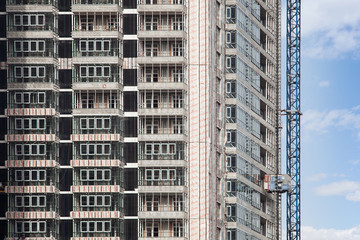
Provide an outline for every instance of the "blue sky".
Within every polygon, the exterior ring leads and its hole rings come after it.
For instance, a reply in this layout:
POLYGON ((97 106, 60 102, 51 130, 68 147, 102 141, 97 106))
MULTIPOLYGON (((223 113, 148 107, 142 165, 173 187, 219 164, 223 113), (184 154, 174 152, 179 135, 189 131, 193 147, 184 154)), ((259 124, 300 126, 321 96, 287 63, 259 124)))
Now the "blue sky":
MULTIPOLYGON (((302 240, 360 240, 360 96, 359 92, 360 86, 360 4, 359 0, 302 0, 302 53, 301 106, 303 114, 302 121, 302 141, 301 146, 302 176, 302 240)), ((287 1, 283 0, 283 36, 285 36, 285 5, 287 1)), ((286 60, 283 56, 283 72, 282 79, 284 92, 286 80, 284 72, 286 60)), ((284 37, 282 52, 284 56, 286 50, 285 46, 286 42, 284 37)), ((283 163, 285 163, 285 144, 283 144, 283 163)), ((282 100, 284 109, 285 93, 282 100)), ((285 221, 285 208, 282 217, 285 221)), ((285 132, 283 132, 283 140, 285 140, 285 132)), ((284 231, 287 225, 282 225, 284 231)))

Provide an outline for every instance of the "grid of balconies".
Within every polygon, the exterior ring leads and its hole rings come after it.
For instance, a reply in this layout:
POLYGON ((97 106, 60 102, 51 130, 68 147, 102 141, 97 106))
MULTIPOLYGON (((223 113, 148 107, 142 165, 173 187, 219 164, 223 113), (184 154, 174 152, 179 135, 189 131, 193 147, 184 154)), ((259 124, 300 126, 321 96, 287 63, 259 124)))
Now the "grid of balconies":
POLYGON ((7 54, 8 74, 7 78, 8 84, 8 97, 6 113, 8 119, 6 140, 8 146, 6 166, 8 170, 8 183, 5 190, 8 194, 8 211, 6 215, 8 222, 8 238, 17 238, 22 235, 26 238, 47 238, 59 236, 59 194, 59 134, 58 129, 59 119, 58 100, 59 94, 57 78, 57 49, 56 44, 58 39, 57 32, 57 2, 48 0, 8 0, 6 9, 8 13, 7 30, 8 45, 7 54))

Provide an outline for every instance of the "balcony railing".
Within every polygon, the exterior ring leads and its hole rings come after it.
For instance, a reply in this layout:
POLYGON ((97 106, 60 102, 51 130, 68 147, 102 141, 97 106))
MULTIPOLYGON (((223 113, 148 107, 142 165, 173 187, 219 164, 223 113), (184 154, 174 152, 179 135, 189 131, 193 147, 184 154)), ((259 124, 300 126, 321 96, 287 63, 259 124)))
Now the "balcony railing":
POLYGON ((57 0, 7 0, 7 5, 23 5, 27 4, 32 5, 53 5, 55 6, 57 2, 57 0))
POLYGON ((172 180, 164 180, 158 181, 160 180, 139 180, 138 183, 139 186, 185 186, 186 184, 185 177, 179 177, 178 179, 172 180))
POLYGON ((185 5, 186 1, 184 0, 138 0, 138 5, 157 5, 155 4, 162 5, 185 5))
POLYGON ((120 1, 118 0, 72 0, 72 4, 87 4, 91 5, 104 4, 116 4, 118 5, 120 1))

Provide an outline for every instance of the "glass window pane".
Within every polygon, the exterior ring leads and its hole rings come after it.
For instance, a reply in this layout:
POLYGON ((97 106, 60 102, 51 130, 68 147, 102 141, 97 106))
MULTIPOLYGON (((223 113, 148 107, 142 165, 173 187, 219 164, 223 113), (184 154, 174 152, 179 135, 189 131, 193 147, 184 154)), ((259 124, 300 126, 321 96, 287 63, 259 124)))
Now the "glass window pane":
POLYGON ((88 180, 95 180, 95 171, 93 170, 89 170, 88 173, 88 180))
POLYGON ((38 44, 38 51, 42 52, 45 51, 45 42, 43 41, 39 41, 38 44))
POLYGON ((22 202, 23 198, 19 196, 16 196, 15 201, 15 206, 18 207, 24 206, 22 204, 22 202))
POLYGON ((96 75, 97 77, 101 77, 102 75, 102 67, 96 67, 96 75))
POLYGON ((103 206, 103 196, 97 196, 96 199, 97 206, 103 206))
POLYGON ((106 129, 110 129, 110 119, 104 119, 104 124, 103 128, 106 129))
POLYGON ((46 231, 45 222, 39 222, 39 232, 45 232, 46 231))
POLYGON ((87 46, 86 42, 87 41, 80 41, 80 51, 86 51, 86 44, 87 46))
POLYGON ((83 180, 87 180, 87 171, 85 170, 81 170, 80 173, 80 179, 83 180))
POLYGON ((94 67, 89 67, 88 70, 88 75, 89 77, 93 77, 94 75, 94 67))
POLYGON ((27 195, 25 198, 24 196, 24 206, 25 206, 29 207, 30 205, 30 199, 27 195))
POLYGON ((91 118, 92 119, 88 119, 88 128, 90 129, 94 129, 95 127, 95 119, 91 118))
POLYGON ((28 104, 30 103, 30 94, 28 93, 23 93, 23 103, 28 104))
POLYGON ((38 23, 37 24, 41 26, 42 25, 44 25, 44 15, 38 15, 38 23))
POLYGON ((105 77, 109 77, 110 75, 110 67, 104 67, 103 69, 104 71, 103 76, 105 77))
POLYGON ((81 196, 80 202, 81 200, 81 206, 87 206, 87 196, 81 196))
POLYGON ((37 119, 31 119, 31 128, 33 129, 37 129, 38 128, 37 123, 37 119))
POLYGON ((37 52, 37 42, 35 41, 31 41, 30 43, 30 47, 31 51, 35 52, 36 50, 37 52))
POLYGON ((95 206, 95 196, 89 196, 88 198, 89 200, 89 204, 88 202, 89 206, 95 206))
POLYGON ((31 230, 29 231, 34 232, 38 232, 39 231, 38 227, 38 223, 36 222, 31 222, 31 230))
POLYGON ((31 199, 31 206, 36 207, 38 204, 38 197, 36 196, 32 196, 31 199))
POLYGON ((30 172, 28 171, 24 171, 23 180, 25 181, 29 181, 30 179, 30 172))
POLYGON ((94 42, 93 41, 89 41, 88 44, 88 51, 94 51, 94 42))
POLYGON ((14 18, 14 25, 16 26, 20 26, 21 24, 21 16, 19 15, 15 15, 14 18))
POLYGON ((38 77, 44 77, 45 75, 45 67, 39 67, 38 70, 38 77))
POLYGON ((39 93, 38 96, 38 102, 41 103, 45 103, 45 93, 39 93))
POLYGON ((29 50, 29 42, 25 41, 22 42, 23 48, 22 50, 25 52, 28 52, 29 50))
POLYGON ((37 20, 36 22, 37 18, 36 15, 30 15, 30 25, 36 25, 37 24, 37 20))
POLYGON ((23 26, 28 26, 29 24, 29 16, 27 15, 23 15, 22 18, 23 22, 22 23, 23 26))
POLYGON ((40 180, 38 178, 38 172, 36 171, 31 171, 31 180, 36 181, 40 180))
POLYGON ((81 155, 87 155, 87 145, 83 144, 81 146, 80 144, 81 151, 81 155))
POLYGON ((110 42, 108 41, 104 41, 103 45, 104 43, 104 48, 103 46, 104 49, 102 50, 107 51, 111 50, 110 49, 110 42))
POLYGON ((104 146, 104 154, 109 155, 110 155, 110 146, 111 145, 107 144, 105 145, 104 146))
POLYGON ((111 200, 110 196, 105 196, 104 203, 105 206, 110 206, 111 200))
POLYGON ((80 129, 87 129, 87 119, 83 118, 81 119, 80 120, 80 129))
POLYGON ((87 72, 86 70, 88 69, 85 67, 80 67, 80 76, 82 77, 86 77, 87 75, 86 71, 87 72))
POLYGON ((95 230, 95 222, 89 222, 89 230, 88 228, 89 232, 94 232, 95 230))
POLYGON ((100 41, 96 41, 96 51, 102 51, 102 42, 100 41))
POLYGON ((110 170, 105 170, 104 173, 104 180, 110 180, 111 176, 111 174, 110 170))
POLYGON ((45 198, 46 197, 40 196, 39 199, 39 206, 45 207, 44 206, 46 205, 45 198))
POLYGON ((103 171, 101 170, 97 170, 96 173, 96 180, 103 180, 103 171))
POLYGON ((103 230, 103 222, 96 222, 96 229, 98 232, 102 232, 103 230))
POLYGON ((39 180, 44 181, 46 177, 44 176, 46 176, 46 172, 43 170, 42 169, 39 173, 39 180))
POLYGON ((103 154, 103 146, 99 144, 97 145, 96 146, 96 153, 99 154, 103 154))

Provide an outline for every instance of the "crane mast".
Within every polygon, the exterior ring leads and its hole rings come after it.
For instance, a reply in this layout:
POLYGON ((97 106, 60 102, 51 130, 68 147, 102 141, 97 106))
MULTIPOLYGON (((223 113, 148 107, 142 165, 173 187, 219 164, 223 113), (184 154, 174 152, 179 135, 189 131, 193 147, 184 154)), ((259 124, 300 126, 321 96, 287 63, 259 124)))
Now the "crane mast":
POLYGON ((287 161, 286 165, 287 173, 290 177, 291 181, 291 189, 287 194, 287 240, 300 240, 300 192, 300 118, 301 114, 300 109, 300 35, 301 0, 287 0, 287 31, 286 35, 287 41, 287 63, 286 74, 287 78, 286 95, 286 120, 286 151, 287 161))

